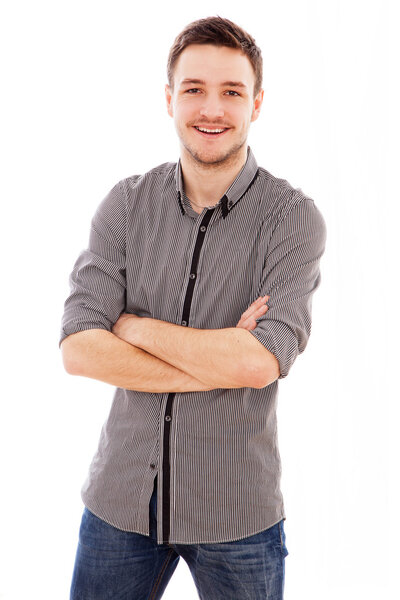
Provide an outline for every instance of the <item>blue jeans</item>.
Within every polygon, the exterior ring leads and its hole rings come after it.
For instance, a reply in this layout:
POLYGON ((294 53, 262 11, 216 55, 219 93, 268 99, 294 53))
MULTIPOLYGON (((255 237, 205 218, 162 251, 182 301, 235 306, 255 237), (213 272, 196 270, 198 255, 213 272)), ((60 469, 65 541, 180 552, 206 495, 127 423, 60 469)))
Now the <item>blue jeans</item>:
POLYGON ((238 541, 210 544, 156 544, 156 494, 154 490, 150 503, 150 537, 122 531, 108 524, 91 513, 88 509, 84 509, 80 530, 79 540, 71 588, 70 600, 156 600, 161 598, 181 556, 187 562, 201 600, 283 600, 284 576, 284 560, 288 553, 285 543, 285 535, 282 521, 260 533, 238 541))

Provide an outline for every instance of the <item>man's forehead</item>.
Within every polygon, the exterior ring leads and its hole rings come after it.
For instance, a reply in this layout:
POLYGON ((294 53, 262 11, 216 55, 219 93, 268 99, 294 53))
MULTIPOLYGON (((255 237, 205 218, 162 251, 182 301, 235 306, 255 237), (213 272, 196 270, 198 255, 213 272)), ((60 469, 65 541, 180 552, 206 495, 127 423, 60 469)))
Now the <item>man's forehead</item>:
POLYGON ((239 50, 226 47, 215 46, 207 44, 203 45, 193 44, 184 49, 178 59, 175 68, 175 80, 177 85, 181 85, 188 82, 203 82, 203 84, 218 84, 222 85, 228 82, 237 82, 248 87, 252 82, 254 75, 252 66, 247 56, 239 50))

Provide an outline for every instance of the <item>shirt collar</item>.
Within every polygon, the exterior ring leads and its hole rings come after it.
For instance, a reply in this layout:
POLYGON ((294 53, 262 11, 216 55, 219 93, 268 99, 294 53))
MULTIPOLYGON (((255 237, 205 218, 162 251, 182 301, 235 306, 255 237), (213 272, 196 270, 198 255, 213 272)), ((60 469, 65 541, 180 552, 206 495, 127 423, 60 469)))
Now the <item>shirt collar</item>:
MULTIPOLYGON (((233 207, 241 198, 256 178, 258 171, 258 165, 250 147, 248 145, 246 162, 234 180, 216 206, 221 205, 222 215, 225 218, 233 207)), ((179 159, 175 169, 175 181, 178 200, 182 214, 185 214, 186 208, 183 201, 184 195, 183 177, 182 175, 181 160, 179 159)))

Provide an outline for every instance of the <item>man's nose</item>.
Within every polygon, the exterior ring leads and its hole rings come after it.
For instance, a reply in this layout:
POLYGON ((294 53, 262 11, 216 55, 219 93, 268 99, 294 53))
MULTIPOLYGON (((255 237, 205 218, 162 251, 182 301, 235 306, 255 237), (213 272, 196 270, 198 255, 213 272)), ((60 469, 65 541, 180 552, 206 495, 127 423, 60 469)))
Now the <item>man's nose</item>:
POLYGON ((217 118, 222 118, 224 115, 224 108, 221 100, 219 96, 213 95, 208 95, 204 100, 200 109, 200 115, 205 117, 211 120, 217 118))

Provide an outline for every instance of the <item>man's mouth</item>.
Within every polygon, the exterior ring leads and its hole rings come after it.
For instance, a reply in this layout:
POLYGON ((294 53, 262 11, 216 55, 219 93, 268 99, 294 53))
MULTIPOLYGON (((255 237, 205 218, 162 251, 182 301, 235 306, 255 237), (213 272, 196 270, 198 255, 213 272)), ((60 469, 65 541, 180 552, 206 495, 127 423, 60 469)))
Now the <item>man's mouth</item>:
POLYGON ((195 129, 204 136, 209 137, 218 137, 224 134, 230 128, 217 128, 194 126, 195 129))

